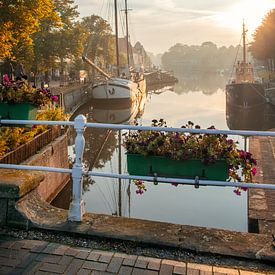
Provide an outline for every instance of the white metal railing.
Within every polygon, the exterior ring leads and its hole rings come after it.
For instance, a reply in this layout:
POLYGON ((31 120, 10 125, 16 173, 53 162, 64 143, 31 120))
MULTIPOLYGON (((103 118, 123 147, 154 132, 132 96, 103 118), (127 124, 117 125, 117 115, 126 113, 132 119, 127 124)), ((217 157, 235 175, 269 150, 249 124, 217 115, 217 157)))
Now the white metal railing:
MULTIPOLYGON (((246 183, 222 181, 202 180, 197 178, 193 179, 175 178, 144 176, 110 173, 87 171, 83 163, 83 156, 85 144, 84 133, 86 127, 111 129, 120 130, 147 130, 192 133, 215 134, 237 135, 245 137, 252 136, 270 136, 275 137, 275 132, 269 131, 249 131, 231 130, 199 129, 178 128, 168 127, 136 126, 131 125, 115 124, 91 123, 87 123, 85 116, 79 114, 74 121, 48 121, 28 120, 27 123, 37 125, 62 125, 73 126, 76 132, 75 145, 75 161, 72 169, 41 166, 18 165, 10 164, 0 164, 0 168, 30 170, 66 173, 71 173, 73 182, 73 198, 69 208, 68 219, 71 221, 81 221, 84 213, 84 202, 82 196, 82 186, 83 176, 105 177, 109 178, 132 179, 139 179, 147 181, 173 183, 188 185, 194 185, 195 187, 204 186, 213 186, 226 187, 224 186, 270 189, 275 190, 275 185, 273 184, 246 183)), ((26 120, 14 120, 0 119, 0 124, 8 125, 9 124, 26 124, 26 120)))

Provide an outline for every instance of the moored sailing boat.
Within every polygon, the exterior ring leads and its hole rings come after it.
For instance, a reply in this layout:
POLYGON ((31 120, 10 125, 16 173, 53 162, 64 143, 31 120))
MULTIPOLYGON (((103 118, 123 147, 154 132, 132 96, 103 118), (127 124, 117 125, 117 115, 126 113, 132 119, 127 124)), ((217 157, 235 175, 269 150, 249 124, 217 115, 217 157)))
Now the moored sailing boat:
MULTIPOLYGON (((84 56, 83 60, 87 62, 102 74, 105 76, 106 80, 96 84, 92 88, 92 97, 95 101, 99 101, 106 100, 114 102, 118 101, 120 104, 122 100, 134 101, 141 97, 139 95, 145 93, 146 89, 146 85, 145 80, 142 73, 131 72, 127 78, 125 74, 121 78, 120 75, 119 53, 118 36, 118 29, 117 0, 114 0, 115 18, 115 31, 116 57, 117 77, 111 77, 99 68, 84 56)), ((125 0, 125 6, 126 28, 127 57, 128 65, 129 68, 128 30, 127 7, 127 0, 125 0)))
POLYGON ((263 84, 255 80, 254 75, 254 70, 252 64, 249 62, 247 62, 246 53, 246 34, 245 25, 243 22, 242 42, 243 40, 243 60, 238 62, 235 66, 235 77, 226 87, 226 99, 228 103, 233 105, 245 107, 255 105, 260 105, 266 102, 265 92, 263 84))

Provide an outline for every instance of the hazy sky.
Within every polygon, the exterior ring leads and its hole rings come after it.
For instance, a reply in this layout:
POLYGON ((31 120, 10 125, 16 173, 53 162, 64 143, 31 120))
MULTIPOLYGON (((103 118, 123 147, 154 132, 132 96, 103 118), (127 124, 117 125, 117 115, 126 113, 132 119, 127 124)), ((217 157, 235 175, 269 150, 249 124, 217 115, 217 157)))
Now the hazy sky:
MULTIPOLYGON (((261 20, 267 12, 275 7, 275 0, 149 0, 128 0, 128 8, 132 9, 129 16, 130 25, 129 25, 131 41, 133 43, 140 41, 148 52, 163 53, 176 43, 199 45, 203 42, 207 41, 211 41, 220 46, 238 45, 241 35, 242 20, 245 20, 248 30, 248 35, 252 34, 257 26, 261 25, 261 20)), ((97 14, 111 22, 110 10, 112 11, 111 5, 114 0, 75 0, 79 10, 81 17, 93 14, 97 14)), ((121 8, 125 0, 117 0, 121 8)))

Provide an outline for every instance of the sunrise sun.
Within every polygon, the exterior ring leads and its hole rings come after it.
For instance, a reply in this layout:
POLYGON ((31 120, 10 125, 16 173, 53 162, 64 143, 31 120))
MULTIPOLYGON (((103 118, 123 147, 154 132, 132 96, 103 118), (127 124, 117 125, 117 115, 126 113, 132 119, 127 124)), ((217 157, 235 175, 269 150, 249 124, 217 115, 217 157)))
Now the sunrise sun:
POLYGON ((256 28, 261 25, 262 21, 264 17, 271 9, 275 8, 274 1, 270 0, 265 0, 261 1, 257 0, 243 0, 236 4, 226 11, 219 15, 218 14, 217 20, 220 25, 236 30, 241 30, 241 26, 243 19, 244 21, 249 35, 253 34, 256 28))

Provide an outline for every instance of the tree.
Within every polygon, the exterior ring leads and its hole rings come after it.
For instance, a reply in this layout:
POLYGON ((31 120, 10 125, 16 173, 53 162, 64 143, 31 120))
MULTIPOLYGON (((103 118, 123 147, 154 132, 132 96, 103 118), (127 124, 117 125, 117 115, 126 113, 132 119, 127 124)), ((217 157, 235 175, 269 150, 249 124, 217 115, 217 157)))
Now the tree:
POLYGON ((6 0, 0 2, 0 27, 1 31, 0 46, 0 58, 3 59, 7 58, 12 59, 16 59, 16 54, 20 53, 25 48, 32 44, 32 40, 31 35, 39 30, 41 21, 44 19, 47 19, 57 23, 59 20, 58 14, 54 11, 54 4, 53 0, 6 0))
POLYGON ((275 59, 275 9, 272 9, 264 18, 261 25, 257 28, 253 35, 253 41, 250 47, 250 50, 255 58, 262 61, 266 61, 269 59, 275 59))
POLYGON ((50 20, 44 20, 39 32, 38 32, 33 35, 34 43, 34 58, 32 66, 34 72, 43 72, 47 73, 49 69, 57 67, 57 61, 60 60, 60 68, 61 74, 63 77, 65 66, 65 59, 68 58, 72 59, 75 57, 80 56, 83 49, 83 42, 85 38, 85 33, 80 24, 76 20, 78 15, 77 6, 73 5, 74 1, 70 0, 55 0, 55 9, 60 17, 61 23, 57 28, 50 20))
POLYGON ((114 39, 111 27, 108 22, 99 16, 95 15, 91 15, 91 16, 83 18, 82 25, 85 30, 87 37, 85 51, 85 55, 94 62, 100 63, 101 66, 106 68, 108 64, 113 64, 115 60, 114 39))

